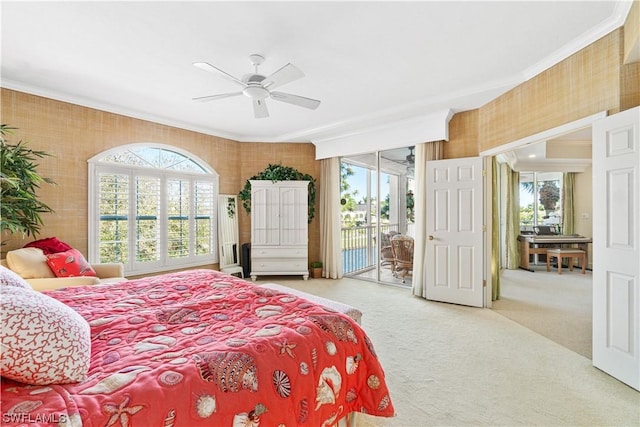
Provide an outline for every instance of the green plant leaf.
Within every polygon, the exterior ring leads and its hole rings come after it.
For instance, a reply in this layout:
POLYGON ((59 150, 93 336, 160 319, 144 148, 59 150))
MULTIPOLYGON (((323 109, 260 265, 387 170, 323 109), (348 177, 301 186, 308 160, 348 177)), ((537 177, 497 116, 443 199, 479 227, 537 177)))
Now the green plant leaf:
POLYGON ((31 235, 36 236, 39 232, 43 223, 41 214, 54 212, 51 208, 39 200, 36 193, 41 183, 56 184, 53 180, 40 176, 37 171, 38 165, 36 160, 50 155, 44 151, 33 150, 28 147, 26 142, 20 141, 16 144, 10 144, 7 140, 7 135, 12 133, 15 129, 3 123, 0 127, 0 196, 2 201, 0 205, 0 231, 8 231, 13 234, 31 235))

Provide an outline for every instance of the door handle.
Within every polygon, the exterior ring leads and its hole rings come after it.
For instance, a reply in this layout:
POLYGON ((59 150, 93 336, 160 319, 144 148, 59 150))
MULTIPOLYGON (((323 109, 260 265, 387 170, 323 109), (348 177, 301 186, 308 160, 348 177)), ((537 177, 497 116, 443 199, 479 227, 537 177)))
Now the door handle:
POLYGON ((434 240, 434 236, 433 235, 429 235, 428 238, 428 240, 434 240))

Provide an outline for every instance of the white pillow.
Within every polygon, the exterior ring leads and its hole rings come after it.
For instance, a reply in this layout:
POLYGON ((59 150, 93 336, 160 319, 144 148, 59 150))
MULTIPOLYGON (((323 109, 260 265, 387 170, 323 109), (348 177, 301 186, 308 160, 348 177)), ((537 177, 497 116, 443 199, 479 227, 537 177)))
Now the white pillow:
POLYGON ((85 379, 90 365, 90 327, 87 321, 78 313, 58 300, 33 290, 10 286, 4 286, 0 295, 0 309, 2 313, 0 333, 0 348, 2 355, 0 362, 0 375, 23 383, 36 385, 59 384, 78 382, 85 379))
POLYGON ((0 266, 0 285, 18 287, 27 289, 31 289, 31 286, 21 277, 17 274, 11 270, 1 265, 0 266))
POLYGON ((7 266, 21 277, 26 279, 37 278, 51 278, 56 277, 55 275, 47 263, 47 258, 41 249, 33 247, 29 247, 7 252, 6 258, 7 266))

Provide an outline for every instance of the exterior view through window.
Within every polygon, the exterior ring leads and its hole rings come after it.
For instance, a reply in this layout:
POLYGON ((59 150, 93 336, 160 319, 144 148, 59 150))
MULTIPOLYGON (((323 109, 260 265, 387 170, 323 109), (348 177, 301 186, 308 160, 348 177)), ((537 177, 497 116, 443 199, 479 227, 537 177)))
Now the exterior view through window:
POLYGON ((122 262, 125 266, 125 272, 130 275, 208 264, 217 262, 217 216, 218 176, 211 168, 186 153, 174 148, 150 145, 134 145, 113 150, 90 161, 89 253, 92 262, 122 262))
POLYGON ((542 226, 547 226, 553 230, 554 234, 562 234, 562 188, 563 176, 562 172, 520 172, 520 230, 523 232, 535 232, 535 227, 542 226))

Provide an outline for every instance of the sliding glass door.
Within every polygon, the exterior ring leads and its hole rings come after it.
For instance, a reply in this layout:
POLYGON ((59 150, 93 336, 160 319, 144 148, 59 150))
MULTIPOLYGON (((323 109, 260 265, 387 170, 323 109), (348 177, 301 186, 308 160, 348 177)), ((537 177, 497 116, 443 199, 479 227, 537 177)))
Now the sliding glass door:
POLYGON ((342 159, 341 201, 342 205, 342 239, 343 273, 347 276, 407 286, 411 286, 411 273, 404 272, 404 281, 396 268, 401 260, 405 266, 412 255, 412 251, 406 251, 402 254, 393 250, 392 240, 400 238, 413 239, 413 198, 414 184, 413 180, 414 162, 413 147, 397 149, 346 157, 342 159))

